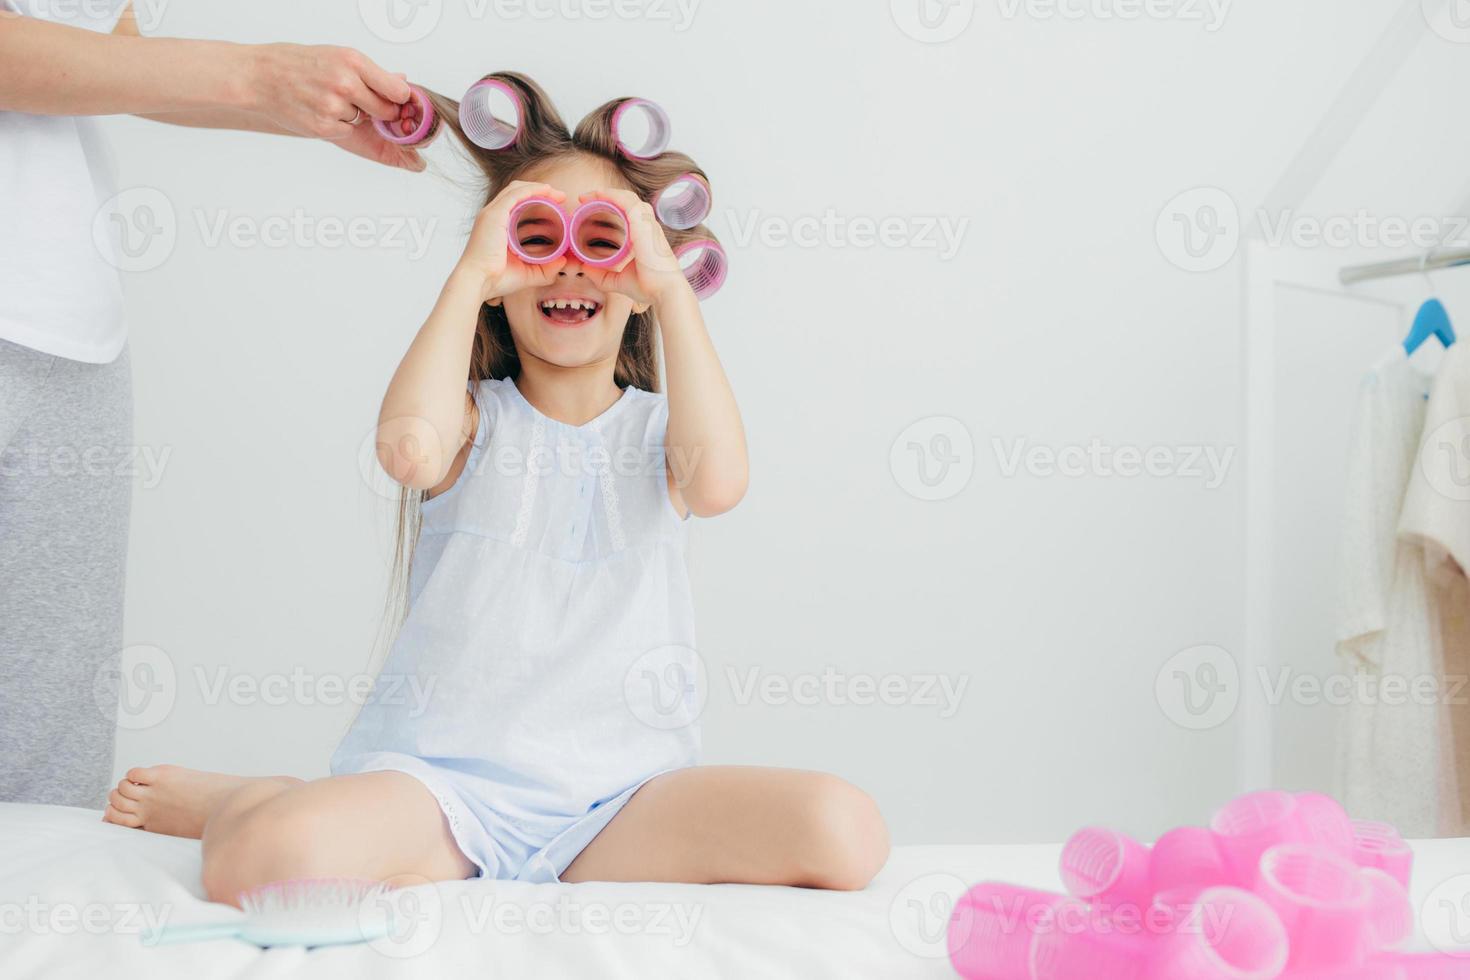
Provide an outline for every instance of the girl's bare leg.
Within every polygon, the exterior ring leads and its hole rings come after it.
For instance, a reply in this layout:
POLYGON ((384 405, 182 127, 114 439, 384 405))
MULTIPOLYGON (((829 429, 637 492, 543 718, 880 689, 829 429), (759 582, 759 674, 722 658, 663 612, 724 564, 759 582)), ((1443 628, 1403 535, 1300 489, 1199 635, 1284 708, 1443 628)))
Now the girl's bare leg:
POLYGON ((476 869, 457 847, 437 802, 419 780, 399 772, 376 772, 327 778, 293 785, 267 780, 251 780, 232 791, 209 816, 203 832, 203 884, 210 900, 236 904, 239 893, 267 883, 296 878, 346 877, 395 882, 455 880, 469 877, 476 869))
POLYGON ((865 793, 834 776, 819 773, 750 767, 698 767, 665 774, 644 785, 562 875, 562 881, 635 881, 774 884, 845 890, 863 889, 887 860, 889 852, 888 832, 876 805, 865 793))

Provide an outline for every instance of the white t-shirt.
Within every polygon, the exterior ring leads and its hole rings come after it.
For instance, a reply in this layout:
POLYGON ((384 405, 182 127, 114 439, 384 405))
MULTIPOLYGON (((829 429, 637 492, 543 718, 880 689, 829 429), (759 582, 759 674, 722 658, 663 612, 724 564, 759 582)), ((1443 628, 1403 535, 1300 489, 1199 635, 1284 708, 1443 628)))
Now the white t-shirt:
MULTIPOLYGON (((112 219, 98 211, 113 195, 112 165, 93 120, 85 117, 45 116, 0 111, 0 339, 64 358, 95 363, 108 363, 119 355, 127 339, 121 287, 105 222, 112 219)), ((0 0, 0 10, 103 33, 113 30, 127 0, 0 0)))

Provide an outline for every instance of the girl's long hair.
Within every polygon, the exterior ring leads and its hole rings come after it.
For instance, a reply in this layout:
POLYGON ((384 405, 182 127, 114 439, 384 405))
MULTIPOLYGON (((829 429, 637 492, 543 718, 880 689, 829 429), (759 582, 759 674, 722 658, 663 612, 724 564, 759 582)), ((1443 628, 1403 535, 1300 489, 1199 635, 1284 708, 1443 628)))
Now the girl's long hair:
MULTIPOLYGON (((457 101, 430 91, 426 92, 443 126, 453 132, 459 144, 484 177, 484 203, 489 203, 510 183, 560 159, 580 155, 595 157, 611 165, 640 197, 647 201, 684 174, 692 173, 708 181, 707 175, 685 154, 670 151, 650 160, 633 159, 619 152, 611 121, 623 98, 611 100, 586 116, 571 133, 547 95, 530 77, 514 72, 499 72, 484 77, 505 83, 518 94, 523 111, 517 143, 505 150, 485 150, 466 138, 459 122, 457 101)), ((424 492, 404 489, 398 502, 385 635, 389 642, 407 614, 412 560, 421 527, 424 492)), ((473 385, 488 379, 516 378, 521 367, 503 306, 482 305, 472 347, 468 381, 473 385)), ((660 391, 657 322, 653 310, 631 316, 624 332, 614 374, 615 384, 654 392, 660 391)), ((674 249, 696 239, 716 237, 704 225, 688 230, 662 229, 674 249)))

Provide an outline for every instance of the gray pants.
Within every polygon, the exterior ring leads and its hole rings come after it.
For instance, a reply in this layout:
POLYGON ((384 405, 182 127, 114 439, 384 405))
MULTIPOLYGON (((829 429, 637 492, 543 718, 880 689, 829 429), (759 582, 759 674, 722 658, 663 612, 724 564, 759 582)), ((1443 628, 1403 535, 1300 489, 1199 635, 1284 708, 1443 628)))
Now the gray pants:
POLYGON ((0 801, 46 803, 102 808, 111 779, 115 737, 115 705, 104 694, 116 688, 100 675, 121 649, 124 584, 132 480, 127 465, 132 438, 132 390, 128 351, 107 365, 88 364, 47 355, 0 340, 0 801))

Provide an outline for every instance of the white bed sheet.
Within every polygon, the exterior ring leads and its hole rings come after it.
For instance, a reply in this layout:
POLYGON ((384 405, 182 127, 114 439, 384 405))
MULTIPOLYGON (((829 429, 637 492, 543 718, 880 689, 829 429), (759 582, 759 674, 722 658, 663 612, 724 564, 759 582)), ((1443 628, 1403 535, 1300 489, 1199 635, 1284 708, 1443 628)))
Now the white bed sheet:
MULTIPOLYGON (((996 879, 1057 890, 1057 845, 900 847, 868 890, 847 894, 770 887, 631 884, 542 885, 472 881, 416 889, 418 926, 399 941, 315 950, 258 948, 233 940, 150 948, 139 937, 148 921, 196 922, 220 912, 201 898, 199 843, 106 825, 95 810, 0 803, 0 978, 138 977, 213 980, 343 977, 375 978, 522 977, 942 978, 954 976, 943 953, 943 929, 954 894, 975 881, 996 879)), ((1417 843, 1416 906, 1470 867, 1470 839, 1417 843)))

